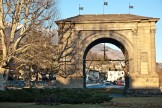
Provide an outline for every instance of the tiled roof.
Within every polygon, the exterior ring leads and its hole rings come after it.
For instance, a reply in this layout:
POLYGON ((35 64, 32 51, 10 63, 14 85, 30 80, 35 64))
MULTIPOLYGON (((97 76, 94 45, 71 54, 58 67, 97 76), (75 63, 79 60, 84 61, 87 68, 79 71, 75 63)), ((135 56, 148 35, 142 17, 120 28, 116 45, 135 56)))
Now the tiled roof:
POLYGON ((127 21, 132 21, 141 20, 145 20, 149 19, 147 20, 154 19, 156 21, 160 20, 158 19, 160 18, 155 18, 143 16, 134 15, 130 14, 101 14, 97 15, 80 15, 72 17, 65 19, 61 19, 63 20, 56 21, 56 23, 59 22, 65 22, 63 21, 68 22, 70 21, 75 22, 92 21, 102 21, 106 22, 105 21, 109 22, 113 22, 116 21, 114 22, 127 21))

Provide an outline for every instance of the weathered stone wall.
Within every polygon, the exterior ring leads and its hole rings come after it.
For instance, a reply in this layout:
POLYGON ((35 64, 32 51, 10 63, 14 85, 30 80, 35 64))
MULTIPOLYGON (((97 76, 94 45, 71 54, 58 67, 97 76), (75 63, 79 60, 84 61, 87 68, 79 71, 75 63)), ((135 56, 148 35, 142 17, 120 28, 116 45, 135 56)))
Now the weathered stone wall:
MULTIPOLYGON (((159 77, 156 71, 155 46, 155 32, 156 30, 155 25, 155 21, 152 22, 147 20, 143 20, 145 21, 121 22, 115 22, 111 23, 107 22, 98 22, 100 23, 91 22, 75 23, 75 25, 71 41, 75 40, 76 36, 77 38, 77 52, 74 59, 79 61, 77 65, 78 67, 77 71, 83 72, 83 56, 88 45, 92 43, 94 41, 101 38, 111 38, 120 42, 124 47, 128 54, 125 58, 129 60, 129 66, 130 84, 130 88, 134 89, 141 88, 149 89, 152 88, 159 88, 159 77)), ((71 80, 67 79, 68 83, 67 86, 71 83, 72 87, 80 87, 82 86, 78 86, 82 81, 83 74, 84 73, 80 74, 80 81, 75 81, 77 80, 70 82, 70 81, 71 80)), ((63 34, 65 35, 69 35, 68 32, 67 34, 63 34)))
POLYGON ((159 84, 161 87, 161 91, 162 89, 162 63, 157 63, 156 65, 156 69, 158 73, 159 77, 159 84))
POLYGON ((57 86, 56 84, 57 87, 66 88, 83 88, 83 78, 79 77, 81 78, 74 78, 76 77, 72 78, 71 77, 65 78, 58 76, 57 79, 57 86))

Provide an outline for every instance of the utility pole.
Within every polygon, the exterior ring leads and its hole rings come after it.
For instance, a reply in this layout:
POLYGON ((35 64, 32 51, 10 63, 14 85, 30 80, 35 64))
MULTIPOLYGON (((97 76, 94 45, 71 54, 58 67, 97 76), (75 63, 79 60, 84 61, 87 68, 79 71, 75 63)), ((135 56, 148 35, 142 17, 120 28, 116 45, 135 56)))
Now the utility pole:
POLYGON ((105 42, 104 45, 104 49, 100 51, 103 51, 104 53, 104 62, 106 59, 106 51, 109 51, 107 50, 106 50, 105 46, 105 42))

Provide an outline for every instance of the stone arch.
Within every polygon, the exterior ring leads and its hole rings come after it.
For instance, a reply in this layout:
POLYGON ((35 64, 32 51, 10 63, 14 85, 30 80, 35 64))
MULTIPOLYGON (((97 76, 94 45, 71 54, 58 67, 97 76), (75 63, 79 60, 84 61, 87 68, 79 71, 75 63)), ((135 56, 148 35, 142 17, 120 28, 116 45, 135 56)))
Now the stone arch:
POLYGON ((81 55, 85 55, 83 53, 85 52, 87 47, 94 41, 98 39, 104 38, 107 39, 105 38, 109 39, 107 38, 112 39, 113 39, 119 42, 124 46, 127 51, 129 51, 128 54, 129 52, 128 56, 129 54, 129 59, 132 59, 133 57, 132 58, 133 54, 133 48, 132 50, 133 46, 129 39, 125 37, 125 36, 114 31, 113 32, 111 31, 107 31, 109 32, 94 33, 96 34, 89 36, 91 37, 87 37, 84 39, 82 39, 84 40, 80 43, 84 45, 82 49, 84 49, 81 51, 83 51, 81 55))
MULTIPOLYGON (((120 42, 120 44, 124 46, 122 47, 126 49, 123 49, 121 48, 117 45, 115 46, 117 46, 124 52, 122 53, 126 52, 123 50, 127 50, 126 51, 128 54, 129 59, 128 57, 127 59, 132 61, 133 57, 133 46, 129 39, 128 39, 123 35, 113 31, 114 32, 108 32, 104 33, 106 32, 102 33, 97 33, 85 39, 82 39, 84 40, 80 43, 85 46, 82 46, 82 54, 81 52, 82 57, 80 58, 84 58, 85 53, 84 55, 84 53, 89 45, 94 41, 100 39, 108 39, 115 40, 119 42, 120 42)), ((111 43, 110 41, 109 43, 111 43)), ((105 41, 106 43, 106 40, 105 41)), ((113 45, 113 42, 112 43, 113 45)))
MULTIPOLYGON (((81 15, 61 20, 56 22, 59 27, 60 36, 66 37, 69 36, 69 32, 71 35, 69 43, 75 41, 76 45, 75 47, 76 49, 75 54, 76 52, 75 56, 72 61, 79 61, 75 65, 77 66, 76 75, 72 78, 77 77, 80 81, 84 81, 82 79, 82 77, 86 78, 84 77, 86 76, 81 74, 83 70, 83 61, 85 54, 85 52, 91 43, 94 42, 99 39, 106 39, 110 40, 117 41, 117 43, 120 43, 119 47, 122 46, 120 49, 124 52, 126 52, 127 56, 126 56, 129 61, 129 74, 131 77, 130 84, 131 82, 130 89, 146 89, 159 88, 159 77, 156 71, 156 64, 155 57, 156 59, 155 50, 155 31, 156 25, 155 27, 156 22, 160 19, 156 18, 149 17, 127 14, 109 14, 105 15, 81 15), (70 24, 74 25, 72 29, 68 30, 70 24)), ((75 81, 71 81, 70 84, 74 87, 84 87, 81 85, 75 84, 74 86, 73 82, 75 81)), ((69 64, 73 64, 73 62, 69 62, 69 64)), ((67 54, 68 51, 63 52, 67 54)), ((62 43, 61 47, 65 43, 62 43)))
POLYGON ((131 66, 132 65, 133 65, 132 59, 133 55, 132 48, 133 48, 132 43, 128 40, 130 39, 125 38, 125 36, 121 34, 117 33, 113 31, 114 32, 107 32, 106 34, 104 33, 97 33, 85 39, 84 38, 82 42, 86 43, 84 44, 85 45, 81 47, 83 47, 83 51, 81 55, 82 55, 83 61, 83 77, 84 79, 83 86, 84 88, 86 84, 85 80, 86 76, 85 67, 85 62, 87 61, 85 61, 87 53, 88 53, 91 48, 100 43, 110 43, 115 45, 122 50, 123 53, 125 57, 125 60, 129 60, 127 61, 131 63, 128 64, 128 70, 131 74, 133 71, 133 70, 131 66))

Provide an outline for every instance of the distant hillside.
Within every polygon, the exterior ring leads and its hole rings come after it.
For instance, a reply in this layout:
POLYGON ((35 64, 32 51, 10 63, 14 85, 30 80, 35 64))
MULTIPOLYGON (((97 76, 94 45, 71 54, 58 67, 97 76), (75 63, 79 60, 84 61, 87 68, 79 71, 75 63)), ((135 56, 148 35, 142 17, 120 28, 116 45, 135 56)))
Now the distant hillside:
MULTIPOLYGON (((104 57, 104 53, 103 48, 104 50, 104 45, 103 44, 99 44, 95 46, 89 51, 89 52, 87 56, 87 59, 93 58, 98 59, 103 59, 104 57)), ((105 46, 106 51, 106 55, 108 59, 116 60, 121 59, 119 60, 124 59, 124 56, 122 52, 111 48, 107 46, 105 46)))
POLYGON ((162 68, 162 63, 157 63, 157 68, 162 68))
MULTIPOLYGON (((95 46, 89 51, 89 53, 87 55, 87 59, 93 58, 97 59, 98 58, 103 58, 104 52, 103 53, 104 45, 103 44, 99 44, 95 46)), ((122 51, 119 51, 111 48, 107 46, 105 46, 106 51, 107 49, 106 54, 109 59, 116 60, 121 59, 119 60, 124 59, 124 55, 123 55, 122 51)), ((160 69, 161 68, 162 70, 162 63, 158 63, 158 61, 156 64, 158 69, 160 69)))
POLYGON ((162 75, 162 63, 156 63, 156 67, 157 71, 161 77, 162 75))

